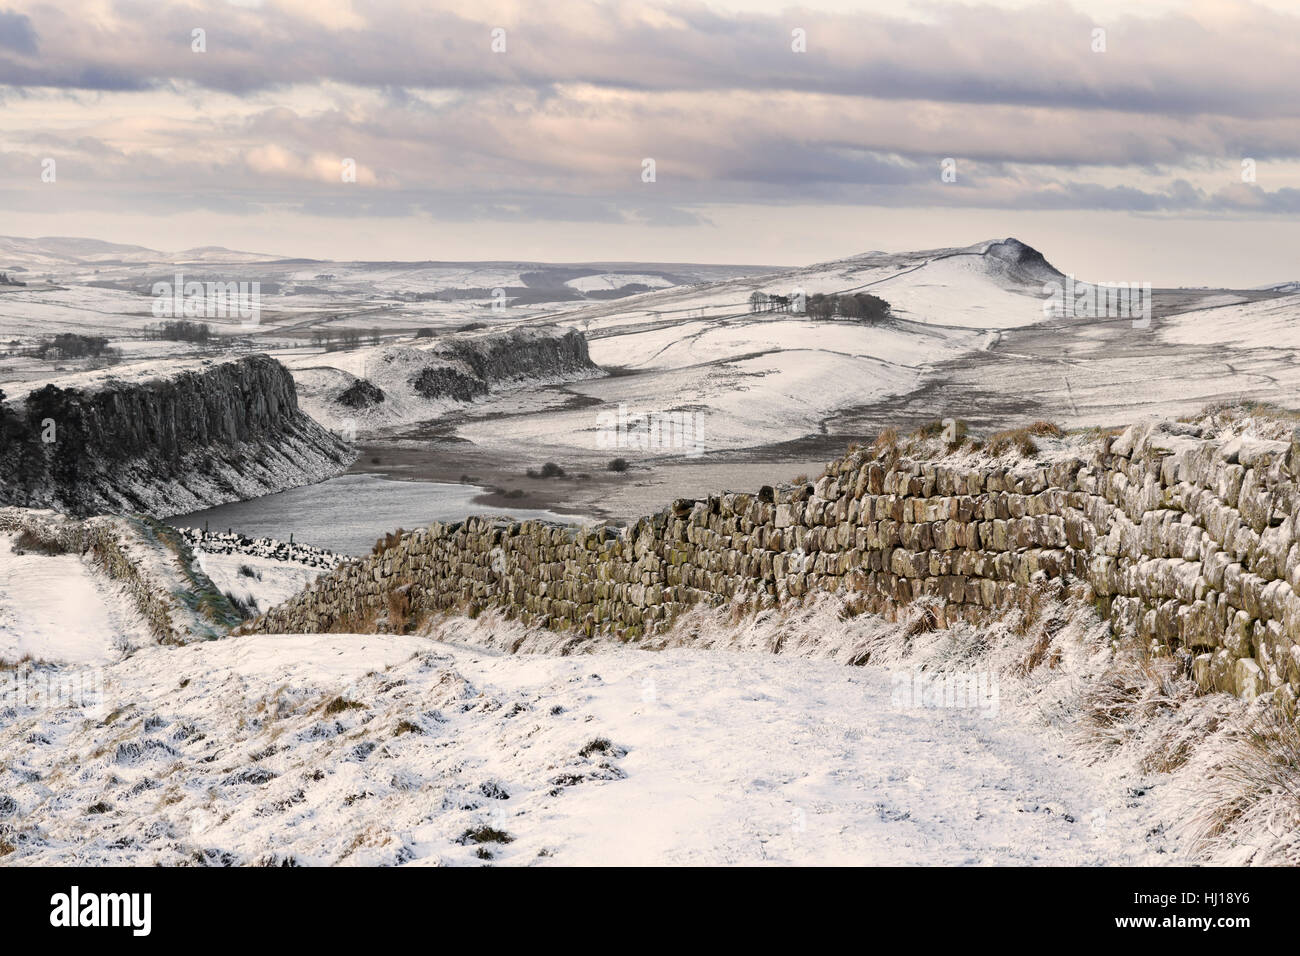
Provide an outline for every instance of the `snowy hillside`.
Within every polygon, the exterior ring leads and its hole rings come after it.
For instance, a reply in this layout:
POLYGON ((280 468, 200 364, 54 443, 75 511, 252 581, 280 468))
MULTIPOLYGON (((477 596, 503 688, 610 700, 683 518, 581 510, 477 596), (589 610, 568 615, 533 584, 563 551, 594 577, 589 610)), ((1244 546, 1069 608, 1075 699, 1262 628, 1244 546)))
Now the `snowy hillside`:
POLYGON ((1278 297, 1257 301, 1234 303, 1187 312, 1168 319, 1160 332, 1164 340, 1174 344, 1197 345, 1223 345, 1244 349, 1266 345, 1270 348, 1285 349, 1300 349, 1300 294, 1293 290, 1280 290, 1287 293, 1278 297))
POLYGON ((982 329, 1009 328, 1043 321, 1042 286, 1063 276, 1037 251, 1015 239, 983 241, 972 246, 903 253, 874 252, 797 269, 649 293, 601 306, 586 306, 563 317, 592 331, 637 322, 745 315, 750 312, 749 297, 754 291, 790 295, 801 289, 806 295, 868 291, 889 301, 896 316, 914 322, 982 329))
MULTIPOLYGON (((1043 322, 1042 284, 1061 276, 1038 252, 1013 239, 968 247, 903 254, 874 253, 782 273, 655 292, 563 314, 557 320, 587 331, 592 359, 603 368, 621 370, 617 377, 572 385, 569 390, 607 409, 623 405, 635 412, 681 410, 691 414, 704 451, 720 452, 778 443, 821 431, 825 421, 839 412, 913 391, 932 366, 989 348, 998 341, 999 331, 1043 322), (752 312, 748 299, 753 292, 789 294, 801 288, 806 294, 869 291, 889 301, 893 317, 882 323, 814 319, 782 312, 752 312)), ((602 436, 587 408, 562 407, 525 419, 488 419, 464 425, 458 433, 479 445, 503 450, 524 437, 545 443, 546 452, 557 455, 562 447, 599 458, 602 436)), ((681 457, 686 448, 649 449, 638 457, 681 457)))
POLYGON ((587 344, 579 332, 542 325, 495 329, 419 340, 409 344, 363 348, 294 360, 289 363, 302 406, 313 418, 333 428, 365 433, 381 427, 427 421, 468 403, 483 399, 493 392, 597 377, 603 374, 589 359, 587 344))
POLYGON ((0 833, 15 848, 12 862, 78 864, 549 864, 863 864, 1128 863, 1168 861, 1129 837, 1143 819, 1104 778, 1065 757, 1061 742, 1006 716, 897 709, 889 672, 777 657, 700 651, 612 651, 578 658, 500 656, 412 637, 330 635, 245 637, 178 650, 150 649, 106 670, 116 719, 90 725, 67 712, 8 711, 0 735, 13 756, 0 785, 19 813, 0 833), (1096 826, 1098 810, 1111 814, 1109 829, 1096 826))
MULTIPOLYGON (((102 669, 103 705, 93 713, 24 703, 0 680, 0 746, 9 756, 0 773, 0 850, 11 864, 371 865, 780 864, 1165 864, 1284 859, 1296 841, 1267 839, 1260 822, 1285 806, 1259 794, 1228 835, 1196 842, 1223 797, 1218 770, 1259 708, 1221 695, 1198 699, 1174 678, 1142 673, 1116 650, 1088 607, 1054 610, 1054 630, 931 631, 863 616, 849 619, 831 601, 739 622, 729 610, 694 614, 647 651, 605 640, 565 653, 566 636, 489 618, 437 621, 429 635, 250 635, 176 648, 149 646, 102 669), (1098 724, 1092 712, 1127 682, 1164 700, 1158 712, 1131 726, 1098 724), (950 680, 979 679, 979 694, 953 697, 950 680), (1182 757, 1158 773, 1151 764, 1178 748, 1182 757), (1025 673, 1031 654, 1052 662, 1025 673)), ((24 665, 25 680, 49 680, 49 669, 24 665)))

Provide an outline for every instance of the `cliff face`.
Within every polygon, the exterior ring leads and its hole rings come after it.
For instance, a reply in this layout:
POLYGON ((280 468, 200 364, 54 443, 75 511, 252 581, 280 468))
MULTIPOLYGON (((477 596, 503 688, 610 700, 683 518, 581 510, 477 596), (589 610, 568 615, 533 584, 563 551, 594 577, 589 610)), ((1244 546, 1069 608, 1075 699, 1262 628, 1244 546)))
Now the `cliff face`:
POLYGON ((75 514, 130 511, 168 515, 278 491, 330 477, 344 470, 353 456, 348 446, 299 411, 293 380, 286 369, 268 356, 258 355, 227 361, 210 360, 167 366, 151 363, 59 380, 0 403, 0 503, 33 507, 49 507, 75 514))
POLYGON ((527 381, 560 380, 589 374, 599 370, 590 360, 586 338, 575 329, 564 332, 545 327, 519 329, 473 337, 450 337, 428 350, 430 364, 409 380, 411 387, 424 398, 449 398, 459 401, 470 401, 485 396, 493 389, 527 381))
POLYGON ((434 351, 462 361, 489 387, 500 386, 523 380, 567 377, 598 371, 589 356, 587 342, 582 333, 573 329, 561 332, 557 329, 544 327, 514 329, 507 333, 476 337, 453 337, 440 344, 434 351))

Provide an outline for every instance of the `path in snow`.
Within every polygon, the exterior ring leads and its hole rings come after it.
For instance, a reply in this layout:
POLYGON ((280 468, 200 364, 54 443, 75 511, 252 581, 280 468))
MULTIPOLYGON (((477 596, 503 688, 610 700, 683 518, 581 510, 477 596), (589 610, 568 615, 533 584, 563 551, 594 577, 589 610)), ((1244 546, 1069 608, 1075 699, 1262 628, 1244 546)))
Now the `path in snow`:
POLYGON ((796 864, 1132 864, 1170 862, 1144 835, 1153 827, 1127 789, 1076 762, 1056 734, 1006 714, 984 718, 978 710, 900 708, 893 703, 894 675, 881 667, 849 668, 834 663, 730 652, 677 650, 658 653, 631 651, 570 658, 458 656, 457 667, 472 683, 485 688, 544 688, 558 696, 581 680, 581 708, 593 717, 587 726, 629 751, 618 764, 628 778, 599 788, 575 788, 549 813, 542 831, 563 848, 558 860, 568 863, 661 864, 791 863, 796 864))
POLYGON ((724 651, 615 649, 581 656, 506 655, 412 636, 327 634, 238 637, 181 647, 151 646, 105 668, 106 703, 117 719, 104 723, 64 709, 0 708, 0 790, 13 804, 8 863, 150 864, 155 863, 451 864, 1133 864, 1177 861, 1146 834, 1162 832, 1151 801, 1072 759, 1063 740, 1009 706, 991 718, 972 711, 906 709, 894 704, 892 672, 789 657, 724 651), (478 844, 466 836, 487 827, 508 834, 509 841, 478 844))
POLYGON ((113 643, 120 636, 130 640, 139 638, 139 623, 124 599, 82 562, 80 555, 13 554, 14 535, 0 535, 0 660, 15 661, 26 655, 38 660, 63 663, 103 662, 116 656, 113 643))

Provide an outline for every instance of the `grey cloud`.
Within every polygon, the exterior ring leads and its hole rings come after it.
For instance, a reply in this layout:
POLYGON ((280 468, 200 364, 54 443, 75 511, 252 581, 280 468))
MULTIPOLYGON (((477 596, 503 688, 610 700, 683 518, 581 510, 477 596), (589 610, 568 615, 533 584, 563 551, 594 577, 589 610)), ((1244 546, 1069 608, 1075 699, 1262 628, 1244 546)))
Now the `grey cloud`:
POLYGON ((1106 54, 1090 52, 1091 18, 1063 4, 1043 3, 1016 10, 953 3, 933 6, 933 23, 917 23, 881 13, 828 14, 798 10, 779 15, 721 14, 701 4, 676 4, 661 8, 679 23, 662 25, 627 15, 624 5, 581 0, 554 0, 542 17, 531 7, 508 32, 508 52, 496 56, 488 50, 490 22, 414 0, 381 0, 356 7, 368 20, 367 30, 333 29, 270 6, 257 10, 230 7, 205 13, 209 53, 191 54, 188 37, 197 15, 188 7, 113 0, 121 23, 96 33, 64 22, 73 13, 46 5, 36 14, 49 49, 39 64, 0 65, 0 82, 129 90, 180 79, 236 93, 329 79, 381 89, 524 86, 540 90, 572 82, 629 90, 790 90, 892 99, 1238 116, 1300 115, 1300 18, 1240 4, 1251 13, 1223 32, 1188 15, 1124 19, 1111 26, 1106 54), (808 30, 808 53, 790 52, 791 25, 808 30))
POLYGON ((38 35, 29 17, 23 14, 0 9, 0 50, 8 50, 27 56, 35 55, 38 50, 38 35))

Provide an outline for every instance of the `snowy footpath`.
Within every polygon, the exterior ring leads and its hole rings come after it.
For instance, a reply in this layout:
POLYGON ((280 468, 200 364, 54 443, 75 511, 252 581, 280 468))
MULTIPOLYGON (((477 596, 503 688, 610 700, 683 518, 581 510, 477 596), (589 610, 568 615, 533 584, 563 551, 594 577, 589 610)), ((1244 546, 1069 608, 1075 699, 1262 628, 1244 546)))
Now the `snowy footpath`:
POLYGON ((1130 793, 1071 761, 1063 739, 982 706, 960 709, 919 706, 899 692, 895 674, 881 667, 850 668, 830 662, 735 652, 671 650, 660 653, 618 652, 583 658, 466 658, 459 664, 463 674, 492 687, 570 699, 589 727, 628 751, 616 764, 627 777, 606 787, 577 789, 544 811, 544 833, 561 835, 567 863, 664 864, 1127 864, 1168 862, 1142 836, 1149 829, 1130 793))
POLYGON ((1010 707, 932 708, 899 699, 897 671, 757 653, 681 649, 656 652, 619 648, 583 656, 509 655, 412 636, 326 635, 246 636, 181 647, 149 647, 105 668, 106 701, 95 721, 76 711, 0 703, 0 840, 9 847, 0 863, 395 864, 1133 864, 1178 862, 1141 794, 1075 760, 1065 739, 1010 707))
POLYGON ((14 554, 12 547, 16 535, 0 533, 0 662, 13 662, 29 656, 37 660, 65 663, 103 662, 117 656, 118 648, 148 640, 146 629, 131 604, 112 583, 83 562, 79 555, 14 554))

